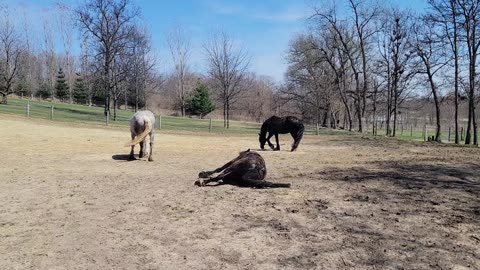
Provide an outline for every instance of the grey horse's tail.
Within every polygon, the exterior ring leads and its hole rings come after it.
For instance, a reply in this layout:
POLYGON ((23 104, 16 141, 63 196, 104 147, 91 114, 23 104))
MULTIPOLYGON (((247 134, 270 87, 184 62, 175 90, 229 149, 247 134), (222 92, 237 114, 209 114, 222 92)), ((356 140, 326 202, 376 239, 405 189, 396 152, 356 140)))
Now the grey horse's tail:
POLYGON ((152 123, 150 123, 150 120, 146 117, 145 116, 144 121, 145 128, 143 132, 135 137, 136 138, 131 141, 126 143, 124 147, 133 146, 143 141, 151 131, 152 129, 152 123))

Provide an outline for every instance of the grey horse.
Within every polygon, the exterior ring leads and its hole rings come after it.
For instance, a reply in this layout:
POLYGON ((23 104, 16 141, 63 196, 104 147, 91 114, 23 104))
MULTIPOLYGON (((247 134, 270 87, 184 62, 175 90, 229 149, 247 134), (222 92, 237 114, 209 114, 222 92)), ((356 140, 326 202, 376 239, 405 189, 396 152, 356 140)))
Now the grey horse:
POLYGON ((125 144, 125 146, 131 146, 131 151, 129 157, 130 160, 134 160, 134 148, 136 144, 140 144, 139 158, 143 159, 148 158, 148 161, 153 161, 153 155, 152 157, 154 139, 155 133, 155 115, 150 111, 147 110, 143 111, 139 111, 134 114, 130 120, 131 141, 125 144))

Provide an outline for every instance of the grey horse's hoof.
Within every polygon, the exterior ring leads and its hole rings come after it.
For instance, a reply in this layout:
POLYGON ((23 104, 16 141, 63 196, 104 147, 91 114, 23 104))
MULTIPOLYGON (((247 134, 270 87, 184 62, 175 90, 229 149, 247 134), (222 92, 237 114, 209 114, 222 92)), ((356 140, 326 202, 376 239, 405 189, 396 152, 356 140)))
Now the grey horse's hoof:
POLYGON ((204 181, 199 179, 200 180, 196 180, 194 183, 195 186, 199 186, 200 187, 205 186, 205 185, 204 181))

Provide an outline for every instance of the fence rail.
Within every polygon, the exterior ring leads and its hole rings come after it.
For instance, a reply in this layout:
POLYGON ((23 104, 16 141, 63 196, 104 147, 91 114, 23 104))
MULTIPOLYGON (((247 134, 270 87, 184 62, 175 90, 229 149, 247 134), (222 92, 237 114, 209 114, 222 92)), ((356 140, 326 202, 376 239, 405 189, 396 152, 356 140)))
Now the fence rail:
MULTIPOLYGON (((6 114, 23 115, 33 118, 49 119, 55 121, 86 123, 99 125, 120 126, 128 126, 133 112, 128 110, 123 110, 117 109, 115 121, 113 115, 106 117, 103 108, 84 105, 70 104, 14 98, 10 98, 7 105, 0 105, 0 113, 6 114)), ((259 132, 261 123, 248 122, 244 121, 231 121, 228 129, 224 128, 223 120, 194 118, 163 115, 156 115, 156 123, 155 128, 163 130, 220 133, 243 134, 254 134, 259 132)), ((311 135, 322 133, 326 133, 327 131, 320 132, 315 126, 307 126, 304 134, 311 135)))

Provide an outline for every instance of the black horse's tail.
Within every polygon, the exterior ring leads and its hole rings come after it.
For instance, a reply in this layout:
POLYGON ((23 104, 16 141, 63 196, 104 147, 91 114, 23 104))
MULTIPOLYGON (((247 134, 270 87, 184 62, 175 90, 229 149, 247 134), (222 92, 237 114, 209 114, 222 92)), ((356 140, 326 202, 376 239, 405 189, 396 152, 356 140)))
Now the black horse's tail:
POLYGON ((291 186, 291 184, 289 183, 274 183, 266 181, 260 181, 256 183, 255 187, 258 188, 290 188, 291 186))
POLYGON ((265 187, 274 188, 290 188, 291 186, 291 184, 289 183, 274 183, 266 181, 265 180, 265 185, 264 185, 265 187))

